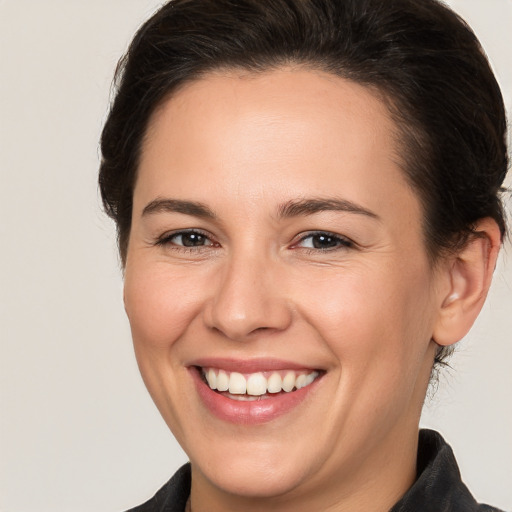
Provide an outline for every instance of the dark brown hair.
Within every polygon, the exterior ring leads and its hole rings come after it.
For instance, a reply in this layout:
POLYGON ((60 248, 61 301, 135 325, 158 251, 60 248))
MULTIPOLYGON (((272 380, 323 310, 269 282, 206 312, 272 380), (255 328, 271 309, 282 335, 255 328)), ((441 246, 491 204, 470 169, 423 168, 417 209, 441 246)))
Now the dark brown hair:
POLYGON ((236 69, 260 72, 291 64, 329 72, 370 87, 382 94, 399 129, 398 141, 403 161, 404 174, 418 194, 424 209, 424 230, 426 249, 433 262, 444 251, 459 248, 471 234, 475 222, 485 216, 495 219, 504 235, 506 228, 499 193, 508 168, 506 141, 506 117, 501 92, 475 34, 455 13, 436 0, 173 0, 165 5, 139 29, 116 71, 115 97, 101 137, 102 158, 99 179, 100 189, 106 212, 116 221, 120 254, 124 264, 130 233, 133 192, 142 143, 151 114, 178 87, 213 70, 236 69))

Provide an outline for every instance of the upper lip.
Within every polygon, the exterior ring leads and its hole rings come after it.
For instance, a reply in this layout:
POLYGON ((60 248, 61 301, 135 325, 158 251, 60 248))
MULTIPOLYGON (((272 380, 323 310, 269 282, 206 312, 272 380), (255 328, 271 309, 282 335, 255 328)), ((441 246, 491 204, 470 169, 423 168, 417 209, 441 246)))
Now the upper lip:
POLYGON ((193 360, 187 365, 190 366, 220 369, 232 372, 251 373, 267 371, 290 370, 318 370, 318 368, 290 361, 279 359, 267 358, 241 359, 208 357, 193 360))

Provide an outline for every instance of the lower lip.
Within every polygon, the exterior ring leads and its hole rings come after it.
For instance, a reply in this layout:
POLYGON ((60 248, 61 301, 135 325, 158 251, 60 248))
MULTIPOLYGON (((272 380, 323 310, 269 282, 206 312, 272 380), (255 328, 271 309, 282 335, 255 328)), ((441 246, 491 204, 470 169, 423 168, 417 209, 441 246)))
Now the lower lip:
POLYGON ((198 393, 203 403, 210 412, 221 420, 236 424, 243 424, 248 425, 265 423, 273 420, 287 413, 302 403, 308 395, 315 387, 320 378, 315 379, 313 383, 301 389, 288 393, 270 394, 268 398, 250 401, 240 401, 231 399, 211 389, 203 380, 199 369, 195 367, 190 369, 198 393))

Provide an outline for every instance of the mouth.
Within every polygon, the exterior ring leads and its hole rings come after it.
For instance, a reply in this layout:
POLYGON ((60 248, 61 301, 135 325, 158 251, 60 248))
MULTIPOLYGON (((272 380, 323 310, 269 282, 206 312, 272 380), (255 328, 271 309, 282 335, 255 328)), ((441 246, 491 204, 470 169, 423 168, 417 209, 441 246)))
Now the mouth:
POLYGON ((251 401, 269 399, 279 394, 294 392, 310 385, 319 377, 320 372, 316 370, 298 370, 263 371, 250 374, 214 368, 199 368, 204 383, 208 385, 210 389, 233 400, 244 401, 251 401))
POLYGON ((295 365, 285 365, 274 361, 264 364, 238 364, 232 361, 209 361, 202 364, 196 364, 189 367, 199 397, 208 411, 218 418, 229 423, 249 425, 268 422, 291 411, 303 403, 318 386, 326 371, 318 369, 302 368, 295 365))

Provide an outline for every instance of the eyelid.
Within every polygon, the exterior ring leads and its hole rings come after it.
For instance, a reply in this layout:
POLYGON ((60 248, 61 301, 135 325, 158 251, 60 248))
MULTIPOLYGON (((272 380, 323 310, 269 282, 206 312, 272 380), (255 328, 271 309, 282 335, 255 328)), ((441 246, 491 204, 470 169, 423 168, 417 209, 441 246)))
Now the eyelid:
POLYGON ((297 248, 317 252, 324 252, 350 248, 354 248, 358 245, 354 241, 347 237, 343 235, 334 232, 319 230, 302 233, 298 236, 298 240, 292 244, 292 248, 297 248), (310 238, 321 235, 327 236, 341 242, 334 247, 326 248, 325 249, 305 247, 300 247, 299 244, 310 238))
POLYGON ((217 246, 219 245, 213 238, 210 233, 200 229, 196 228, 186 228, 166 232, 161 235, 155 240, 154 245, 158 245, 162 246, 167 244, 172 245, 175 247, 187 249, 194 249, 196 250, 207 247, 217 246), (186 235, 189 234, 196 234, 201 235, 211 242, 211 245, 191 247, 173 244, 171 240, 175 237, 182 235, 186 235))
MULTIPOLYGON (((300 233, 291 245, 291 249, 301 249, 314 252, 324 252, 357 247, 357 245, 353 240, 343 235, 329 231, 319 230, 300 233), (315 236, 322 236, 322 235, 333 239, 338 242, 335 246, 323 248, 299 247, 302 242, 315 236)), ((201 229, 195 228, 186 228, 184 229, 179 229, 166 232, 161 235, 154 241, 154 245, 161 246, 170 245, 178 249, 193 250, 199 250, 212 247, 219 247, 220 245, 211 234, 201 229), (172 243, 172 239, 181 235, 189 235, 196 234, 203 236, 211 243, 208 245, 188 246, 172 243)))

